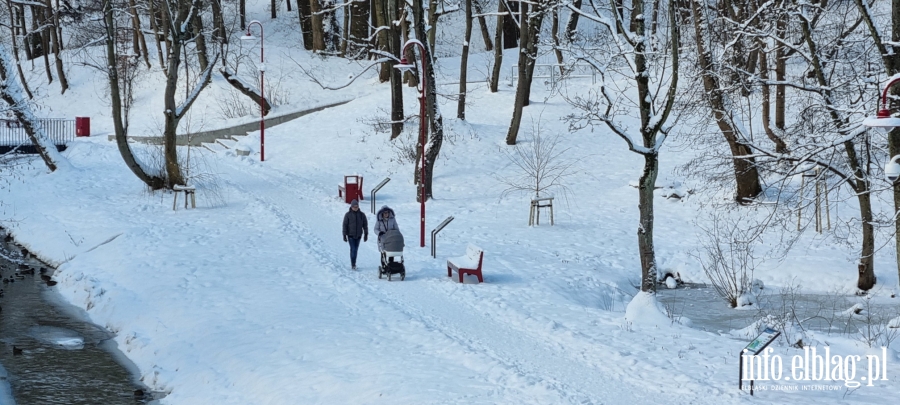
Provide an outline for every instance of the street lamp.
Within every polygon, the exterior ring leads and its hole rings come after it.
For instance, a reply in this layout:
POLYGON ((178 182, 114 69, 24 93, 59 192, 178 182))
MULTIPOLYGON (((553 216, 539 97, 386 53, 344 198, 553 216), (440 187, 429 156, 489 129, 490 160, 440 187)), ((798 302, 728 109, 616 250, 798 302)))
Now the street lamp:
MULTIPOLYGON (((888 133, 895 128, 900 126, 900 118, 893 116, 888 103, 888 95, 892 87, 900 83, 900 76, 895 75, 885 86, 881 98, 881 105, 877 112, 875 117, 868 117, 864 119, 862 123, 864 126, 888 133)), ((885 166, 885 176, 887 180, 893 183, 897 181, 900 176, 900 155, 894 155, 885 166)))
POLYGON ((420 137, 421 153, 420 182, 419 186, 420 190, 421 219, 420 230, 420 247, 425 247, 425 202, 426 198, 425 183, 425 143, 426 121, 426 92, 425 67, 427 62, 425 56, 425 47, 419 40, 413 39, 409 39, 404 45, 401 52, 402 57, 399 64, 393 66, 402 71, 410 71, 416 67, 409 63, 405 56, 408 48, 413 45, 420 47, 420 57, 421 61, 420 66, 419 82, 420 120, 420 137))
POLYGON ((257 39, 251 34, 250 27, 254 24, 258 25, 260 30, 260 63, 258 67, 260 74, 260 111, 261 115, 260 128, 260 147, 261 161, 264 161, 264 139, 265 123, 264 118, 265 112, 264 103, 265 105, 264 90, 264 74, 265 70, 264 59, 264 37, 262 24, 258 20, 249 21, 245 34, 239 39, 244 40, 253 40, 257 39))

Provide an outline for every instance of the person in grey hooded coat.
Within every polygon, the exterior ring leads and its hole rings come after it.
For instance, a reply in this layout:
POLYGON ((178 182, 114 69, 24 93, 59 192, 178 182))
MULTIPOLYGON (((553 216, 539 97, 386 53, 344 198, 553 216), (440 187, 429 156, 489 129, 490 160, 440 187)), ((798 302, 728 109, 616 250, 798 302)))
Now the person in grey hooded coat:
POLYGON ((374 228, 374 232, 378 237, 378 246, 381 251, 381 238, 387 230, 395 230, 400 231, 396 221, 394 211, 386 205, 380 209, 376 215, 376 219, 374 228))

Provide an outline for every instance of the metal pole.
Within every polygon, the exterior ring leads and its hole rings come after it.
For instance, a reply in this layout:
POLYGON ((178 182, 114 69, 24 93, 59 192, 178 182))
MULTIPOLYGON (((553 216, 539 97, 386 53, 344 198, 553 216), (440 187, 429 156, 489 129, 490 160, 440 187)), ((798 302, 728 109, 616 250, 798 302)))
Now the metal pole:
POLYGON ((264 151, 265 111, 264 107, 265 103, 264 90, 264 74, 265 70, 264 59, 264 32, 262 24, 258 20, 254 20, 247 24, 247 28, 246 37, 252 37, 250 31, 250 27, 254 24, 258 25, 260 30, 260 64, 259 68, 260 76, 260 112, 261 116, 260 125, 260 147, 261 161, 264 161, 264 151))
POLYGON ((426 98, 427 84, 425 76, 426 72, 425 46, 419 43, 421 50, 421 66, 422 72, 420 82, 421 82, 422 92, 420 96, 420 134, 421 152, 422 156, 421 161, 421 177, 420 181, 421 193, 420 203, 421 207, 420 245, 420 247, 425 247, 425 202, 426 198, 425 181, 425 164, 426 160, 425 155, 425 142, 426 120, 426 106, 425 108, 426 98))
POLYGON ((260 28, 260 46, 261 44, 260 53, 260 101, 261 121, 260 125, 261 139, 261 161, 264 161, 264 149, 265 113, 264 107, 265 103, 264 90, 264 74, 265 70, 264 59, 264 34, 262 24, 256 21, 260 28))

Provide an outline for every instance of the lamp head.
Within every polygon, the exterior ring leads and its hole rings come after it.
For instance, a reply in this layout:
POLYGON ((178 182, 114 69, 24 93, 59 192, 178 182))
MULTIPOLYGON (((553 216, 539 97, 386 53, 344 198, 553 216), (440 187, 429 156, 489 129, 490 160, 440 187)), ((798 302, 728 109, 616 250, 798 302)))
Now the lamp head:
POLYGON ((898 159, 900 159, 900 155, 896 155, 886 164, 884 170, 886 179, 892 183, 897 181, 900 176, 900 163, 898 163, 898 159))
POLYGON ((256 37, 251 34, 249 30, 244 34, 244 35, 240 37, 240 39, 245 41, 256 40, 256 37))
POLYGON ((405 56, 400 59, 400 62, 397 64, 393 66, 398 69, 402 72, 412 71, 415 67, 414 65, 408 63, 408 61, 405 56))

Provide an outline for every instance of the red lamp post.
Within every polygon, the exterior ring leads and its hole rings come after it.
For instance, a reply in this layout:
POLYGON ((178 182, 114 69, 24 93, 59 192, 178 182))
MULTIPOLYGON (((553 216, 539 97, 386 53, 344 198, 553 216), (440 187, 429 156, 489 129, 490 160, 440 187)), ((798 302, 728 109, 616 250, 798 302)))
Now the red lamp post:
POLYGON ((247 30, 240 40, 253 40, 257 39, 251 34, 250 27, 254 24, 258 25, 260 30, 260 63, 258 67, 260 74, 260 111, 261 115, 260 126, 260 147, 261 161, 264 161, 264 136, 265 124, 264 117, 265 113, 264 82, 264 74, 265 70, 264 59, 264 36, 262 24, 257 20, 253 20, 247 24, 247 30))
POLYGON ((402 57, 399 64, 393 66, 403 71, 412 70, 415 66, 408 63, 408 61, 405 56, 408 48, 413 45, 419 46, 421 64, 420 65, 421 71, 419 75, 420 82, 419 86, 420 116, 420 132, 421 158, 420 174, 421 176, 419 185, 420 193, 421 216, 420 231, 420 247, 425 247, 425 202, 426 198, 425 183, 425 144, 426 122, 426 91, 425 68, 427 61, 425 55, 425 47, 418 39, 410 39, 404 45, 401 52, 402 57))

